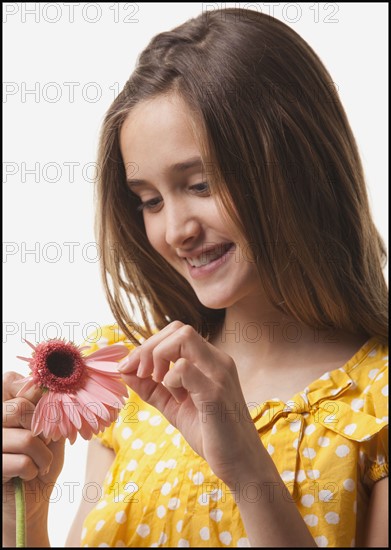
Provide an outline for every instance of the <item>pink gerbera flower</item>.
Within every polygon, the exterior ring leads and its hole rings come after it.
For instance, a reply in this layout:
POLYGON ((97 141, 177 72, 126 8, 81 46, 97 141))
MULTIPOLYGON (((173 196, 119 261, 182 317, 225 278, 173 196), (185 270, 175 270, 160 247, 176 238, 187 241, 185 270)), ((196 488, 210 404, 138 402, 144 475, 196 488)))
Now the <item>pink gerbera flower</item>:
POLYGON ((31 358, 19 357, 29 363, 31 371, 29 376, 21 380, 24 384, 16 396, 21 396, 30 388, 34 386, 40 387, 44 392, 34 411, 31 429, 34 436, 42 433, 46 437, 56 441, 62 436, 69 439, 72 445, 79 432, 84 439, 89 439, 115 421, 128 393, 125 385, 121 380, 121 376, 117 369, 117 362, 128 354, 129 350, 121 344, 107 346, 87 356, 83 356, 81 352, 89 346, 79 348, 74 343, 53 339, 39 344, 35 346, 26 340, 24 341, 34 350, 31 358))

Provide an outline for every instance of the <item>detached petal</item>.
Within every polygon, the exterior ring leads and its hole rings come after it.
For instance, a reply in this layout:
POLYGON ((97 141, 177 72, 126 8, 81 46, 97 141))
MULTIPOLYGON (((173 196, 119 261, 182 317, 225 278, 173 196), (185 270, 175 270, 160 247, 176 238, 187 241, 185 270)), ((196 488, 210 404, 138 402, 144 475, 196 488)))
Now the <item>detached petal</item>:
POLYGON ((84 358, 88 362, 90 359, 102 361, 116 361, 120 360, 129 354, 130 350, 126 346, 122 344, 113 344, 115 345, 110 345, 100 349, 84 358))

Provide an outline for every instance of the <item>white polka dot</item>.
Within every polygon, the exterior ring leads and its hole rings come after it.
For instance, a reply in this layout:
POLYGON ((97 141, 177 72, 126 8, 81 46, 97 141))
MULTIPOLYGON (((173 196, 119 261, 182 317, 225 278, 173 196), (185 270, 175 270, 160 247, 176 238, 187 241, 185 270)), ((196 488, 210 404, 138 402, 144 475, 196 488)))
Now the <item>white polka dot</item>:
POLYGON ((125 512, 123 510, 116 513, 115 518, 116 522, 120 524, 125 523, 126 519, 127 519, 126 516, 125 512))
POLYGON ((281 473, 281 477, 284 482, 286 482, 293 481, 295 476, 295 472, 290 470, 286 470, 281 473))
POLYGON ((377 351, 375 347, 374 349, 373 349, 368 353, 368 357, 375 357, 377 353, 377 351))
POLYGON ((328 380, 330 379, 330 375, 329 372, 327 372, 323 374, 320 378, 320 380, 328 380))
POLYGON ((328 545, 328 539, 324 536, 317 536, 319 537, 315 537, 314 539, 318 547, 327 547, 328 545))
POLYGON ((170 425, 166 427, 165 431, 167 434, 171 434, 175 431, 175 427, 171 425, 170 425))
POLYGON ((210 497, 213 501, 217 502, 218 501, 222 498, 222 495, 223 493, 221 489, 213 489, 210 493, 210 497))
POLYGON ((140 449, 144 444, 142 440, 138 438, 132 443, 131 447, 134 449, 140 449))
POLYGON ((290 430, 293 432, 298 432, 300 430, 301 426, 301 419, 297 420, 296 420, 290 423, 290 430))
POLYGON ((142 410, 144 411, 139 411, 137 414, 137 416, 140 421, 144 421, 148 419, 149 418, 151 413, 148 411, 146 411, 142 410))
POLYGON ((132 471, 136 470, 138 466, 138 462, 134 459, 131 459, 128 464, 126 468, 127 471, 132 471))
POLYGON ((85 526, 82 531, 81 538, 81 539, 85 539, 83 538, 85 537, 87 532, 87 528, 85 526))
POLYGON ((327 490, 323 490, 319 491, 319 499, 324 502, 327 502, 331 500, 333 496, 333 494, 331 491, 327 490))
POLYGON ((293 441, 292 445, 296 450, 299 444, 299 439, 297 438, 293 441))
POLYGON ((149 525, 145 524, 139 524, 136 529, 137 534, 141 537, 144 538, 150 534, 150 529, 149 525))
POLYGON ((122 502, 124 500, 125 496, 124 494, 118 494, 120 495, 115 495, 115 498, 114 496, 113 500, 115 503, 122 502))
POLYGON ((209 540, 210 536, 209 528, 208 527, 204 527, 199 531, 200 537, 203 541, 209 540))
POLYGON ((354 423, 347 425, 344 430, 344 433, 347 435, 352 435, 355 431, 357 427, 358 426, 354 423))
POLYGON ((116 542, 115 547, 124 547, 126 546, 124 542, 125 541, 119 540, 117 541, 116 542))
POLYGON ((125 469, 124 472, 123 470, 120 474, 120 481, 122 482, 126 473, 125 469))
POLYGON ((177 476, 174 480, 173 485, 174 488, 178 483, 178 478, 177 476))
POLYGON ((343 486, 345 489, 346 490, 352 492, 355 488, 355 483, 353 479, 348 478, 343 482, 343 486))
POLYGON ((127 439, 131 436, 133 432, 132 432, 131 428, 127 427, 123 429, 121 433, 122 438, 126 440, 127 439))
POLYGON ((346 456, 350 453, 350 450, 348 446, 346 445, 342 445, 338 446, 335 452, 337 456, 342 458, 346 456))
POLYGON ((164 495, 168 495, 168 494, 171 490, 172 486, 171 483, 167 482, 165 482, 162 487, 161 489, 161 493, 164 495))
POLYGON ((219 539, 223 544, 228 545, 230 544, 232 539, 232 535, 227 531, 224 531, 219 534, 219 539))
POLYGON ((198 503, 201 505, 206 505, 209 503, 210 497, 210 493, 201 493, 201 494, 198 498, 198 503))
POLYGON ((166 464, 164 461, 158 461, 155 466, 155 471, 158 473, 162 473, 164 471, 166 464))
POLYGON ((270 442, 267 447, 267 450, 270 455, 272 455, 273 454, 275 449, 274 448, 272 444, 271 446, 270 442))
POLYGON ((312 459, 316 456, 316 452, 313 448, 306 447, 303 451, 303 456, 307 457, 306 458, 312 459))
POLYGON ((167 538, 168 538, 166 534, 163 532, 161 532, 158 542, 158 545, 161 545, 166 543, 167 542, 167 538))
POLYGON ((307 426, 304 431, 305 435, 311 435, 316 429, 315 425, 311 424, 312 425, 307 426))
POLYGON ((306 475, 304 470, 299 470, 296 475, 296 478, 295 478, 298 483, 300 483, 306 479, 306 475))
POLYGON ((151 455, 155 453, 156 449, 156 444, 151 442, 150 442, 145 445, 144 451, 147 455, 151 455))
POLYGON ((305 515, 304 518, 305 523, 311 527, 316 526, 318 523, 318 518, 317 516, 313 514, 308 514, 310 515, 305 515))
POLYGON ((179 433, 175 434, 171 440, 173 444, 177 447, 181 446, 180 445, 181 438, 181 434, 179 433))
POLYGON ((382 395, 386 397, 388 396, 388 384, 384 386, 381 391, 382 395))
POLYGON ((307 474, 308 478, 313 479, 318 479, 320 476, 320 471, 315 469, 313 470, 309 469, 311 470, 307 470, 307 474))
POLYGON ((178 498, 174 497, 169 500, 167 507, 171 510, 175 510, 179 508, 180 506, 180 501, 178 498))
POLYGON ((313 495, 309 494, 306 494, 302 496, 301 501, 302 505, 306 507, 310 507, 313 505, 314 501, 315 500, 313 495))
POLYGON ((185 539, 183 539, 181 538, 178 542, 178 547, 190 547, 189 541, 185 539))
POLYGON ((204 481, 204 475, 201 473, 203 472, 197 472, 193 475, 192 480, 195 485, 201 485, 204 481))
POLYGON ((247 537, 243 537, 239 539, 238 539, 237 543, 237 547, 250 547, 250 543, 248 538, 247 537))
POLYGON ((102 509, 107 506, 107 502, 104 500, 101 501, 97 504, 96 509, 102 509))
POLYGON ((220 509, 216 508, 216 509, 211 510, 209 514, 212 520, 218 522, 222 519, 223 515, 223 511, 220 509))
POLYGON ((359 411, 364 405, 364 400, 362 399, 356 398, 358 399, 353 399, 351 403, 351 408, 355 411, 359 411))
POLYGON ((384 374, 384 372, 381 372, 375 379, 375 381, 378 381, 383 378, 384 374))
POLYGON ((330 443, 330 439, 327 437, 319 437, 318 440, 318 445, 321 447, 327 447, 330 443))
POLYGON ((274 435, 277 431, 277 426, 275 425, 273 425, 273 427, 271 431, 271 435, 272 434, 274 435))
POLYGON ((172 458, 167 461, 166 460, 165 467, 171 469, 172 469, 176 468, 177 464, 177 461, 174 459, 172 458))
POLYGON ((340 520, 340 517, 338 513, 332 512, 330 512, 325 515, 325 518, 328 524, 338 524, 340 520))
POLYGON ((96 532, 97 531, 100 531, 106 522, 104 521, 106 520, 101 520, 99 521, 98 521, 95 527, 96 532))
POLYGON ((109 547, 109 544, 108 544, 104 542, 101 543, 97 546, 100 547, 109 547))
POLYGON ((160 425, 161 421, 162 421, 162 417, 158 415, 155 415, 149 419, 149 423, 153 426, 157 426, 160 425))
POLYGON ((179 520, 176 525, 176 528, 177 532, 181 532, 182 530, 183 524, 183 520, 179 520))
POLYGON ((156 511, 157 515, 159 518, 163 518, 166 514, 166 509, 163 505, 159 505, 156 511))
POLYGON ((373 379, 374 379, 379 371, 380 370, 376 368, 374 369, 373 369, 369 372, 368 377, 368 378, 373 379))

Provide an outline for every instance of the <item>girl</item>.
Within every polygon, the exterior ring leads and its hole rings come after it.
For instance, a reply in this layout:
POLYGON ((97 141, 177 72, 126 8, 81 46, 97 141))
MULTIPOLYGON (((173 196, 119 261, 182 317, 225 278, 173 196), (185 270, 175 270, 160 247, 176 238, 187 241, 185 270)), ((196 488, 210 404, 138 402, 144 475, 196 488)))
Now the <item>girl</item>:
MULTIPOLYGON (((138 66, 106 116, 100 141, 97 233, 102 252, 102 271, 110 304, 121 331, 109 326, 103 334, 111 343, 124 340, 132 351, 119 368, 131 392, 118 421, 90 443, 86 482, 103 484, 99 504, 83 501, 67 540, 67 546, 387 546, 387 535, 387 290, 382 271, 386 251, 370 215, 362 169, 355 141, 329 74, 304 40, 280 21, 249 10, 226 9, 206 13, 154 38, 140 56, 138 66), (142 326, 132 321, 137 308, 142 312, 142 326)), ((42 485, 55 481, 62 466, 62 446, 37 439, 25 441, 24 455, 31 457, 4 477, 39 478, 42 485)), ((46 545, 46 507, 28 501, 29 546, 46 545)), ((17 413, 7 416, 6 428, 30 427, 17 413)), ((7 401, 15 397, 13 375, 6 383, 7 401)), ((6 453, 16 453, 17 444, 8 431, 6 453)), ((6 509, 6 528, 12 531, 12 510, 6 509)), ((38 395, 32 393, 29 401, 32 410, 38 395)))

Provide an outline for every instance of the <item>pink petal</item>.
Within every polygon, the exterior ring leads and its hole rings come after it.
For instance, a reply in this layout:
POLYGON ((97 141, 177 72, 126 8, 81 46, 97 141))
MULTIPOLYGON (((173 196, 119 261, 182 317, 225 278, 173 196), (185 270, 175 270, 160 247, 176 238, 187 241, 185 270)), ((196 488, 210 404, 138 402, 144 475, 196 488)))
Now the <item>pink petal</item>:
POLYGON ((29 362, 31 361, 31 357, 29 358, 28 358, 21 356, 16 356, 17 358, 22 360, 25 361, 29 362))
POLYGON ((31 425, 31 429, 34 436, 38 435, 44 430, 45 424, 45 411, 46 407, 49 397, 50 392, 47 392, 41 397, 37 404, 33 414, 31 425))
POLYGON ((85 382, 84 389, 90 394, 91 398, 118 408, 121 408, 123 404, 123 400, 120 395, 112 392, 108 389, 100 385, 92 379, 93 378, 88 377, 85 382))
POLYGON ((81 418, 78 409, 77 411, 77 406, 70 396, 65 397, 64 394, 62 398, 64 412, 68 419, 71 424, 74 425, 77 430, 79 430, 82 424, 81 418), (65 401, 66 398, 69 401, 65 401))
POLYGON ((108 361, 112 360, 113 361, 117 361, 123 358, 128 355, 130 351, 125 345, 121 344, 115 344, 109 345, 104 347, 89 355, 88 354, 88 359, 108 361))
POLYGON ((91 401, 91 394, 90 394, 82 388, 76 392, 76 399, 79 399, 79 401, 84 403, 84 406, 91 410, 99 420, 99 416, 100 417, 108 421, 110 420, 110 415, 108 410, 102 402, 91 401))
POLYGON ((96 370, 101 371, 105 373, 115 374, 119 374, 118 369, 118 362, 107 362, 95 360, 86 360, 85 363, 87 364, 87 368, 89 368, 92 370, 96 370))
POLYGON ((22 340, 29 345, 34 351, 36 351, 36 347, 31 343, 25 339, 22 340))
POLYGON ((117 379, 117 377, 107 376, 103 375, 100 373, 89 371, 89 377, 96 382, 101 385, 105 387, 114 393, 128 397, 128 390, 124 383, 122 382, 122 378, 117 379))

